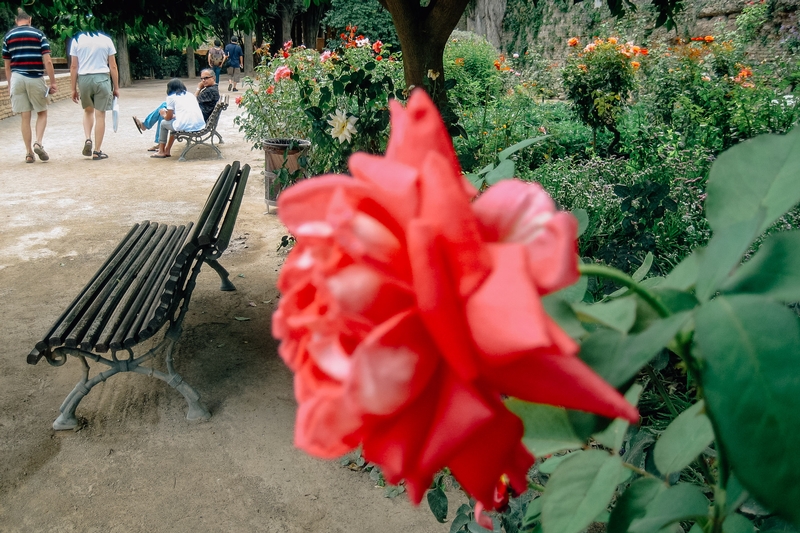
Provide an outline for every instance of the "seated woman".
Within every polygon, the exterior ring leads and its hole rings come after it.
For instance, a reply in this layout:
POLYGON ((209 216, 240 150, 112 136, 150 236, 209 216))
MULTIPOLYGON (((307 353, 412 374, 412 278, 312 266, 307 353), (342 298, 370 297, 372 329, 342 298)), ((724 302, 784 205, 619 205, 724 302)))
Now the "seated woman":
POLYGON ((200 131, 205 125, 203 114, 194 94, 188 92, 182 81, 176 78, 171 80, 167 85, 167 96, 165 108, 159 110, 162 120, 160 124, 158 146, 158 151, 150 157, 155 158, 165 158, 170 157, 170 151, 176 137, 169 132, 180 131, 200 131))
MULTIPOLYGON (((205 122, 208 122, 209 117, 220 97, 217 85, 214 80, 214 72, 210 69, 203 69, 200 74, 200 80, 195 95, 202 111, 205 122)), ((154 146, 147 151, 157 151, 160 128, 160 123, 162 119, 160 111, 166 108, 166 102, 162 102, 159 106, 150 113, 143 121, 134 116, 132 118, 137 128, 140 133, 155 127, 154 146)))

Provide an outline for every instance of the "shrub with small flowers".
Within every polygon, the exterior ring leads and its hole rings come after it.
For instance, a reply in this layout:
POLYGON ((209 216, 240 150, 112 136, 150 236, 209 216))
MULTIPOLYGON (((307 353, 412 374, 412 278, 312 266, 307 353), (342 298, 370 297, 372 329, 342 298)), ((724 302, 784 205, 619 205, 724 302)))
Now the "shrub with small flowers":
POLYGON ((606 128, 614 134, 614 140, 608 150, 613 151, 619 141, 620 136, 617 127, 617 122, 631 95, 636 83, 635 72, 640 66, 640 57, 647 56, 647 50, 629 43, 621 43, 614 36, 607 39, 596 39, 582 48, 578 47, 580 43, 573 38, 567 43, 573 50, 569 55, 563 71, 563 82, 567 98, 571 100, 579 117, 596 132, 600 128, 606 128))

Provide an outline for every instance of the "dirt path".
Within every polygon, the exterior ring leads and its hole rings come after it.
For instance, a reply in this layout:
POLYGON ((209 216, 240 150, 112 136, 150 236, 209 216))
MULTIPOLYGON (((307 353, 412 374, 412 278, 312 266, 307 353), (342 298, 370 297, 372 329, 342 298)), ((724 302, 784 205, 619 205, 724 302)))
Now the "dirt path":
POLYGON ((276 355, 276 344, 270 337, 270 317, 277 294, 274 284, 282 257, 274 251, 284 230, 275 216, 265 214, 262 153, 252 152, 233 124, 235 104, 222 114, 219 128, 225 140, 223 161, 197 149, 188 163, 176 161, 183 145, 176 143, 171 160, 149 159, 150 132, 140 136, 129 116, 143 116, 164 99, 166 82, 140 82, 122 92, 119 132, 108 131, 103 147, 110 159, 96 162, 80 156, 83 140, 80 107, 67 99, 51 106, 44 143, 52 161, 25 165, 18 116, 0 122, 0 293, 1 368, 0 377, 0 532, 261 532, 445 532, 450 524, 438 525, 426 508, 412 508, 404 495, 390 501, 364 474, 350 472, 337 463, 312 459, 292 448, 294 406, 290 374, 276 355), (34 343, 82 287, 133 223, 146 219, 177 223, 194 220, 224 163, 237 159, 254 166, 230 251, 220 261, 231 273, 237 292, 218 292, 219 279, 209 267, 199 278, 176 357, 177 369, 201 394, 213 417, 208 423, 186 423, 184 398, 161 382, 138 375, 119 375, 96 387, 77 409, 86 424, 80 431, 55 432, 50 428, 61 402, 80 376, 78 360, 59 368, 26 365, 25 358, 34 343))

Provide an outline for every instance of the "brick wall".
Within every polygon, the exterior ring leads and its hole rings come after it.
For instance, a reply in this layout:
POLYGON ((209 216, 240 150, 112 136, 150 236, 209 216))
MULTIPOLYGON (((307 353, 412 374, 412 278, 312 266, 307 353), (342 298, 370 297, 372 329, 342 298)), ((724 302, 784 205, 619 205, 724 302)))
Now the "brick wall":
MULTIPOLYGON (((58 89, 56 93, 51 96, 51 101, 56 101, 68 98, 71 98, 71 85, 69 73, 57 73, 56 80, 58 89)), ((13 115, 11 108, 11 104, 9 95, 7 82, 0 82, 0 119, 4 119, 13 115)), ((45 74, 45 80, 49 82, 49 79, 45 74)))

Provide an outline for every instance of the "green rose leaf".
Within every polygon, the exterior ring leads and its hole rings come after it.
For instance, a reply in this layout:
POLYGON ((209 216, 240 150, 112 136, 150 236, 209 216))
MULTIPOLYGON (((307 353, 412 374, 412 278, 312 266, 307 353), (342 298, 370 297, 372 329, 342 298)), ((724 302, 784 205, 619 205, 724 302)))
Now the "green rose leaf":
POLYGON ((754 533, 755 531, 754 525, 745 517, 740 514, 731 514, 723 521, 723 533, 754 533))
POLYGON ((549 137, 549 134, 544 136, 535 138, 530 138, 519 142, 505 149, 498 154, 498 159, 502 161, 507 159, 511 155, 522 149, 535 143, 540 142, 545 139, 549 137))
POLYGON ((463 527, 470 522, 469 515, 458 513, 451 524, 450 533, 455 533, 462 530, 463 527))
POLYGON ((641 478, 631 484, 618 500, 611 514, 607 528, 607 533, 627 533, 630 525, 633 521, 644 516, 647 507, 656 496, 668 488, 664 483, 654 478, 641 478))
POLYGON ((486 174, 485 179, 488 184, 492 185, 506 179, 510 179, 514 177, 515 167, 513 160, 505 159, 500 162, 497 166, 486 174))
POLYGON ((782 215, 800 201, 800 128, 795 127, 788 135, 762 135, 734 146, 720 155, 711 168, 707 185, 706 216, 714 232, 741 222, 752 220, 759 216, 759 211, 764 211, 765 217, 756 228, 756 233, 760 234, 782 215))
POLYGON ((610 454, 599 450, 590 450, 571 454, 570 458, 561 463, 550 478, 543 498, 541 518, 543 533, 578 533, 587 527, 599 514, 605 510, 614 493, 624 467, 619 456, 610 454))
POLYGON ((580 237, 585 232, 588 227, 589 223, 589 219, 588 215, 587 210, 580 208, 571 211, 572 215, 575 217, 578 222, 578 227, 577 236, 580 237))
MULTIPOLYGON (((611 449, 616 453, 620 450, 627 430, 630 424, 627 420, 617 418, 603 431, 594 435, 593 438, 599 443, 611 449)), ((633 407, 637 406, 643 388, 640 384, 636 383, 625 393, 625 398, 633 407)))
POLYGON ((699 270, 699 259, 697 253, 692 253, 679 263, 670 273, 661 285, 662 288, 669 288, 684 291, 692 287, 696 284, 699 270))
POLYGON ((723 287, 724 292, 754 293, 767 295, 784 302, 795 302, 800 301, 800 273, 797 268, 800 263, 800 231, 789 231, 771 235, 766 239, 756 255, 738 269, 723 287))
POLYGON ((636 271, 632 276, 633 280, 638 282, 642 281, 650 270, 652 266, 653 260, 653 254, 648 251, 642 264, 636 271))
POLYGON ((587 333, 571 306, 564 300, 555 294, 551 294, 542 299, 542 303, 548 315, 572 338, 581 338, 587 333))
POLYGON ((614 387, 620 387, 637 374, 639 370, 657 354, 681 329, 691 316, 688 311, 655 321, 642 331, 635 334, 625 335, 616 331, 601 329, 586 337, 581 346, 579 356, 614 387))
POLYGON ((597 322, 623 333, 627 333, 633 325, 636 319, 636 300, 632 298, 622 298, 615 300, 593 304, 579 303, 572 305, 579 319, 585 322, 597 322))
POLYGON ((800 524, 800 458, 795 447, 800 440, 800 411, 796 408, 800 390, 800 329, 796 315, 785 307, 765 297, 753 295, 720 296, 696 311, 695 355, 701 363, 701 374, 708 414, 714 425, 720 445, 739 481, 753 496, 796 524, 800 524))
POLYGON ((536 456, 541 456, 564 450, 580 448, 583 444, 582 440, 577 437, 570 423, 565 409, 547 405, 531 403, 512 398, 506 401, 507 408, 521 419, 524 425, 523 444, 536 456))
POLYGON ((707 516, 709 504, 699 487, 686 483, 671 487, 655 496, 647 506, 644 516, 632 521, 628 530, 631 533, 653 533, 675 522, 700 519, 707 516))
POLYGON ((431 511, 438 522, 443 523, 446 521, 448 506, 448 498, 440 486, 427 492, 427 501, 431 511))
POLYGON ((714 441, 714 432, 710 421, 704 412, 705 403, 701 400, 679 415, 667 428, 656 443, 654 451, 654 459, 656 466, 661 473, 665 475, 675 472, 679 472, 688 465, 714 441))

